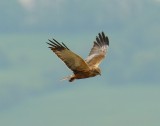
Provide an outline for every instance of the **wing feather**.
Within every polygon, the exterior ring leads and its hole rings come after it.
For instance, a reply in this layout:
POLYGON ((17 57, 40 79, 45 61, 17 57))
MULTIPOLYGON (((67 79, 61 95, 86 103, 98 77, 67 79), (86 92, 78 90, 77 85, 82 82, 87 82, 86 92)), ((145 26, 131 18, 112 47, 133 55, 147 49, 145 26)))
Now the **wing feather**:
POLYGON ((94 44, 89 54, 89 55, 86 60, 85 60, 87 64, 91 67, 94 66, 98 66, 104 58, 106 56, 108 47, 109 47, 109 40, 107 36, 106 37, 103 31, 102 33, 97 34, 100 35, 96 37, 96 41, 94 41, 94 44))
POLYGON ((50 46, 49 48, 64 62, 67 66, 69 68, 75 73, 82 71, 88 71, 89 69, 89 67, 83 59, 78 55, 73 52, 63 43, 62 44, 57 41, 54 38, 52 42, 52 40, 49 40, 50 43, 47 42, 47 44, 51 45, 50 46))

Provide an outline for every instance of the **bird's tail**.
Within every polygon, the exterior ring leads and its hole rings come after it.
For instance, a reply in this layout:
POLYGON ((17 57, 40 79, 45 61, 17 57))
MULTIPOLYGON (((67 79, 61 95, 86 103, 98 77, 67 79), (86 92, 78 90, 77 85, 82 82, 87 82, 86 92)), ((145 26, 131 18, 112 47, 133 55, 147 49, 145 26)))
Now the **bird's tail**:
POLYGON ((73 82, 71 81, 75 80, 75 76, 74 75, 70 75, 70 76, 65 77, 61 79, 61 81, 68 80, 69 82, 73 82))

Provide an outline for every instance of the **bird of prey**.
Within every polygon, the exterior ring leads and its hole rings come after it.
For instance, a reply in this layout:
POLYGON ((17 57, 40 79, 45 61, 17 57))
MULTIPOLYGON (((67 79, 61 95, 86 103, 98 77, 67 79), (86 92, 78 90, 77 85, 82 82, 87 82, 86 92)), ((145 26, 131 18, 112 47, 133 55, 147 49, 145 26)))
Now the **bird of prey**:
POLYGON ((67 66, 67 67, 73 71, 73 75, 67 76, 69 77, 64 78, 64 80, 68 80, 70 82, 74 81, 76 79, 82 79, 96 76, 97 75, 101 75, 101 71, 99 67, 99 65, 101 62, 105 57, 106 56, 109 45, 109 40, 107 36, 105 36, 104 32, 100 33, 99 33, 97 37, 93 44, 93 46, 88 56, 85 60, 81 58, 81 57, 70 50, 63 42, 61 43, 54 39, 52 40, 48 40, 50 41, 46 43, 50 45, 49 49, 50 48, 67 66))

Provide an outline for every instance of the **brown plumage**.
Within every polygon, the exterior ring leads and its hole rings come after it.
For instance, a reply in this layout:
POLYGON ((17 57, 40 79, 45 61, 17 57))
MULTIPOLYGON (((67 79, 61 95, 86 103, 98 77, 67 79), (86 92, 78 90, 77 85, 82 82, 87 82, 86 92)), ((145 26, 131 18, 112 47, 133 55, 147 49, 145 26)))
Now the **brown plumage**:
POLYGON ((60 43, 54 39, 53 40, 49 40, 49 44, 48 42, 46 43, 50 45, 49 49, 50 48, 66 65, 67 65, 69 69, 70 69, 73 71, 73 75, 72 75, 63 79, 68 79, 70 83, 71 82, 76 79, 81 79, 86 78, 93 77, 97 75, 101 75, 101 71, 99 67, 98 67, 101 62, 105 57, 107 53, 107 50, 109 46, 109 40, 107 36, 106 37, 103 31, 101 34, 100 32, 96 38, 96 41, 94 41, 94 44, 90 52, 88 57, 84 60, 78 55, 71 51, 63 42, 61 43, 60 43))

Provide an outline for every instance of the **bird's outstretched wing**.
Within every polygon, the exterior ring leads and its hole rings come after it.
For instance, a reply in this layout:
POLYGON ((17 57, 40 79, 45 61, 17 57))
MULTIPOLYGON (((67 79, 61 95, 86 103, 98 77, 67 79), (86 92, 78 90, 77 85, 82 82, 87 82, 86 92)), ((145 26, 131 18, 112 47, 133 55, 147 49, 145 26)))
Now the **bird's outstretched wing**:
POLYGON ((82 71, 87 71, 89 70, 89 66, 86 63, 81 57, 70 50, 63 42, 61 43, 57 42, 54 38, 53 41, 49 40, 49 44, 47 41, 47 44, 51 45, 50 46, 49 48, 65 63, 68 67, 69 68, 75 73, 82 71))
POLYGON ((89 54, 89 55, 86 60, 85 60, 87 64, 91 67, 93 66, 98 67, 98 66, 104 58, 106 56, 108 47, 109 47, 109 40, 107 36, 106 37, 103 31, 101 34, 100 32, 96 38, 96 41, 94 41, 94 44, 89 54))

